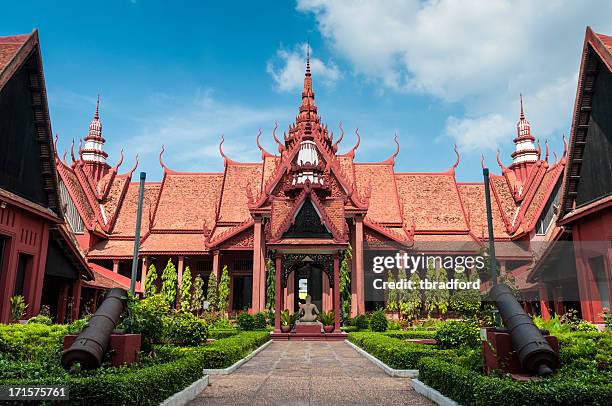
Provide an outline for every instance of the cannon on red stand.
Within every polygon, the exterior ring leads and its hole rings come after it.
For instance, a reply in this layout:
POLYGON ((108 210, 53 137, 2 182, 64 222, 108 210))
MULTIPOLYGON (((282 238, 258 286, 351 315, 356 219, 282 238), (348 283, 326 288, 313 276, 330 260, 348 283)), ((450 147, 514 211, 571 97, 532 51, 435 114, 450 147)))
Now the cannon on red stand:
MULTIPOLYGON (((489 296, 498 310, 504 325, 508 331, 494 329, 488 330, 489 340, 494 337, 495 359, 505 359, 501 367, 509 372, 520 372, 513 369, 513 358, 517 357, 522 372, 532 375, 546 376, 552 374, 559 366, 558 346, 554 337, 545 337, 530 317, 524 310, 509 288, 503 284, 497 284, 492 287, 489 296), (513 352, 503 351, 505 334, 509 335, 513 352)), ((485 343, 485 359, 487 356, 487 351, 489 343, 485 343)))
POLYGON ((70 347, 62 352, 61 362, 62 366, 67 370, 71 368, 73 364, 78 362, 83 369, 92 369, 97 368, 101 365, 104 354, 108 348, 111 335, 126 305, 127 297, 127 292, 119 288, 114 288, 109 290, 103 302, 81 333, 76 337, 70 347))

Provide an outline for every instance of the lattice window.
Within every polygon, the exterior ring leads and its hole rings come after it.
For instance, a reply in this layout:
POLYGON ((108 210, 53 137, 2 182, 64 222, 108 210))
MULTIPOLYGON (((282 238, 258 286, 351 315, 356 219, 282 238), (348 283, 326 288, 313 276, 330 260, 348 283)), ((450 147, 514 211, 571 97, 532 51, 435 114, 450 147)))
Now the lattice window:
POLYGON ((212 272, 213 266, 213 261, 211 260, 205 260, 201 261, 196 262, 196 273, 199 274, 203 274, 212 272))
POLYGON ((84 223, 82 219, 79 214, 75 204, 71 198, 65 185, 61 179, 59 183, 60 198, 62 207, 62 210, 67 221, 74 233, 78 234, 82 234, 84 231, 84 223))
POLYGON ((237 259, 235 260, 234 261, 234 265, 233 270, 236 271, 252 271, 253 265, 253 263, 252 259, 237 259))

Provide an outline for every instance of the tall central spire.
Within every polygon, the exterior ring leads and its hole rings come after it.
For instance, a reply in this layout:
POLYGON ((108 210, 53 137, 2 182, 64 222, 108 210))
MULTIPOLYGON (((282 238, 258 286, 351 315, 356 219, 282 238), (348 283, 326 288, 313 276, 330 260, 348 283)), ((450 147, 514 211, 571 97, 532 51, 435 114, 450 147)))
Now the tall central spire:
POLYGON ((299 110, 300 112, 297 122, 311 122, 316 120, 317 114, 317 108, 314 102, 315 95, 313 90, 311 73, 310 66, 310 49, 309 44, 307 48, 306 63, 306 68, 304 82, 304 86, 302 94, 302 102, 299 110))

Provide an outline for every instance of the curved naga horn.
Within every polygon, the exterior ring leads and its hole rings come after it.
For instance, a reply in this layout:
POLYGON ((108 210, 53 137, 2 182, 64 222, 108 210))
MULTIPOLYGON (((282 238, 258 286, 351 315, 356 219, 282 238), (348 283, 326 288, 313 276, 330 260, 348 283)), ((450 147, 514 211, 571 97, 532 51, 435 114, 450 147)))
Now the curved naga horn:
POLYGON ((160 164, 164 170, 165 171, 172 171, 164 164, 163 159, 163 154, 165 151, 165 145, 162 145, 162 147, 159 156, 159 160, 160 164))
POLYGON ((256 143, 262 154, 262 159, 265 159, 265 157, 272 157, 273 155, 264 149, 261 145, 259 141, 259 139, 262 133, 262 129, 260 127, 259 132, 256 138, 256 143))
POLYGON ((562 159, 566 156, 567 150, 567 145, 565 135, 563 132, 562 139, 564 147, 562 155, 562 159))
POLYGON ((537 148, 538 160, 539 160, 541 156, 541 146, 539 138, 537 142, 538 150, 537 148))
POLYGON ((224 135, 222 134, 219 146, 219 149, 220 153, 224 160, 224 162, 227 166, 228 163, 233 163, 234 161, 229 158, 224 152, 222 146, 224 142, 224 135))
POLYGON ((55 137, 55 139, 53 143, 53 147, 56 153, 57 153, 57 145, 58 139, 58 135, 56 132, 55 137))
POLYGON ((397 156, 400 150, 400 145, 398 140, 397 133, 394 133, 394 141, 396 144, 396 149, 395 151, 387 160, 383 161, 383 163, 394 164, 396 156, 397 156))
POLYGON ((545 159, 543 159, 547 162, 548 162, 549 152, 549 147, 548 142, 549 141, 545 140, 545 159))
POLYGON ((452 171, 454 171, 457 167, 460 161, 460 155, 458 151, 457 146, 458 145, 454 144, 454 148, 453 148, 455 153, 457 157, 455 163, 452 165, 451 170, 452 171))
POLYGON ((123 151, 123 147, 120 152, 120 158, 118 162, 114 168, 113 169, 116 173, 123 162, 124 158, 123 151))
POLYGON ((498 163, 498 164, 502 170, 502 173, 504 173, 508 170, 507 169, 501 161, 500 156, 500 150, 498 149, 496 158, 498 163))
POLYGON ((356 128, 355 132, 357 137, 357 141, 353 148, 346 154, 352 157, 354 157, 356 151, 360 144, 360 135, 358 131, 358 128, 356 128))
MULTIPOLYGON (((136 169, 139 163, 139 155, 137 154, 135 158, 135 163, 134 165, 129 172, 129 177, 131 177, 133 173, 136 169)), ((161 157, 161 154, 160 155, 161 157)), ((163 164, 162 165, 163 167, 163 164)), ((165 169, 165 166, 164 167, 165 169)))
POLYGON ((342 122, 340 122, 339 125, 340 131, 341 129, 341 134, 333 145, 332 147, 335 153, 336 151, 337 153, 338 145, 340 143, 344 136, 344 131, 342 126, 342 122))
POLYGON ((283 154, 282 153, 285 149, 285 145, 282 144, 279 140, 276 135, 276 131, 278 127, 278 122, 275 122, 275 125, 273 129, 273 137, 275 141, 278 144, 279 148, 278 146, 279 153, 283 154))
POLYGON ((74 139, 72 139, 70 151, 72 163, 74 164, 75 160, 74 149, 74 139))

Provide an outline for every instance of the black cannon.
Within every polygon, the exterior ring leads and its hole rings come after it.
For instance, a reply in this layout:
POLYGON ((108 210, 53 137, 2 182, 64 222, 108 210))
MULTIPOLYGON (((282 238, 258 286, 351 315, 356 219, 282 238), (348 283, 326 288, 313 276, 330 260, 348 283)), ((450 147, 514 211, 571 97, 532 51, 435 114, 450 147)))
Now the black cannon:
POLYGON ((107 293, 106 298, 83 330, 76 338, 73 344, 66 350, 62 353, 61 362, 62 366, 67 370, 71 368, 77 361, 83 369, 91 369, 98 368, 102 362, 103 356, 107 349, 111 335, 125 307, 127 296, 127 292, 119 288, 113 288, 107 293))
POLYGON ((531 375, 537 375, 544 376, 552 374, 559 366, 559 361, 558 354, 554 351, 530 317, 523 309, 518 301, 507 286, 503 284, 498 284, 493 286, 489 294, 499 311, 502 320, 510 335, 513 348, 516 352, 522 368, 531 375))

